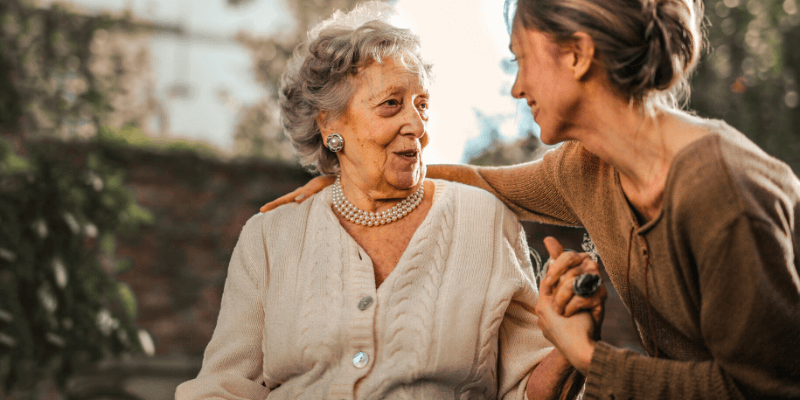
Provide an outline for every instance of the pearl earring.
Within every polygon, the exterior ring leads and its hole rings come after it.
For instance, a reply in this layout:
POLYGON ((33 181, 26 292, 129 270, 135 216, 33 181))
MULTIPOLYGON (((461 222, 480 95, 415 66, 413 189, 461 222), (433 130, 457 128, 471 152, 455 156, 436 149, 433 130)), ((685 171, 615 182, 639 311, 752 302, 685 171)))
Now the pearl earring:
POLYGON ((336 133, 332 133, 327 137, 326 142, 327 146, 330 151, 335 153, 341 150, 344 144, 344 140, 340 134, 336 133))

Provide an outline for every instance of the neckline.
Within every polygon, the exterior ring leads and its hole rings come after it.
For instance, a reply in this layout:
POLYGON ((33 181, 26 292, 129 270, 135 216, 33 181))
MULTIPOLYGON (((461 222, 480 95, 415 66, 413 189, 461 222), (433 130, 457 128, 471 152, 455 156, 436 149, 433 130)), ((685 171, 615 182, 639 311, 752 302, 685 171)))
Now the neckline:
MULTIPOLYGON (((452 188, 448 188, 449 182, 437 179, 426 179, 433 182, 434 186, 432 197, 433 202, 428 213, 413 234, 397 263, 395 267, 378 287, 374 279, 374 274, 370 274, 372 277, 371 281, 372 287, 378 294, 384 287, 391 286, 396 277, 404 267, 409 256, 409 251, 414 248, 418 247, 424 239, 420 228, 431 223, 431 219, 436 215, 441 214, 440 210, 444 201, 444 197, 447 196, 452 188)), ((335 229, 339 229, 342 236, 349 246, 354 246, 370 264, 374 270, 374 265, 370 256, 346 230, 340 223, 332 207, 332 189, 329 185, 319 194, 324 194, 323 200, 324 210, 330 223, 335 224, 335 229)))
POLYGON ((626 207, 629 221, 632 225, 641 234, 651 230, 658 224, 663 217, 665 208, 670 205, 671 195, 676 177, 676 171, 678 166, 684 162, 688 154, 694 152, 697 148, 705 146, 705 142, 715 140, 719 135, 719 129, 714 130, 708 127, 709 132, 681 149, 674 156, 670 163, 665 183, 663 197, 661 206, 657 215, 643 224, 639 224, 638 212, 630 202, 622 187, 620 177, 620 172, 612 166, 614 174, 614 184, 616 188, 617 195, 621 197, 626 207))

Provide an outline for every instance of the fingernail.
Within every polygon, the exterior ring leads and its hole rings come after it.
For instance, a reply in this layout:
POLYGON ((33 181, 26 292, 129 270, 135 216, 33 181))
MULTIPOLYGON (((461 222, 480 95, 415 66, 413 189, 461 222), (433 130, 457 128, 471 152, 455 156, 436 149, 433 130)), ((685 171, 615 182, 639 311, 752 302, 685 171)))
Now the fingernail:
POLYGON ((308 196, 305 194, 299 194, 295 199, 295 201, 299 202, 305 199, 308 196))

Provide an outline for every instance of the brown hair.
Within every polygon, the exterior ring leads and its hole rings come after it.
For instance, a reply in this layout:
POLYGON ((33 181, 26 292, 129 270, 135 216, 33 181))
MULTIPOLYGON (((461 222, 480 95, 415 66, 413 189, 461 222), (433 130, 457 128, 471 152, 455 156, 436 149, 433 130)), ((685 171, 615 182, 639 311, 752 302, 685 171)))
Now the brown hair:
MULTIPOLYGON (((658 107, 676 108, 688 101, 689 93, 688 79, 697 63, 704 43, 702 24, 703 18, 703 6, 701 0, 518 0, 514 17, 524 28, 537 30, 549 35, 557 44, 564 45, 573 42, 575 32, 584 32, 593 39, 595 46, 595 57, 605 69, 610 82, 632 102, 644 105, 649 112, 658 107)), ((506 0, 506 12, 514 8, 511 0, 506 0)))

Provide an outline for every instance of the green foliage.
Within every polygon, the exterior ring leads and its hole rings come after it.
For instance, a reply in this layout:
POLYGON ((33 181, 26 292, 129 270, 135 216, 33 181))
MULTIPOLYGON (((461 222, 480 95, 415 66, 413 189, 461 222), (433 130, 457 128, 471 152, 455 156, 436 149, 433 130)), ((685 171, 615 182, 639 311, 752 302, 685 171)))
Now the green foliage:
POLYGON ((190 152, 214 158, 219 158, 223 157, 222 152, 217 148, 205 142, 180 139, 161 140, 153 138, 147 135, 138 128, 134 126, 126 126, 119 130, 115 130, 107 126, 103 126, 98 133, 97 137, 98 143, 112 147, 134 147, 138 148, 162 150, 168 153, 173 152, 190 152))
POLYGON ((12 76, 10 66, 10 62, 3 57, 3 51, 0 49, 0 126, 5 126, 16 127, 19 118, 22 114, 19 96, 17 92, 12 89, 12 76))
POLYGON ((788 163, 796 173, 800 173, 800 88, 800 55, 797 44, 800 39, 800 13, 798 0, 716 0, 705 2, 706 14, 709 24, 708 33, 709 52, 704 56, 692 81, 692 97, 690 107, 700 115, 724 120, 744 133, 770 154, 788 163))
POLYGON ((2 0, 0 4, 0 133, 12 132, 25 136, 75 138, 89 138, 94 136, 104 124, 119 128, 125 124, 142 123, 153 115, 158 104, 153 93, 142 95, 140 91, 131 88, 151 86, 149 57, 142 49, 143 42, 136 40, 140 32, 146 33, 156 29, 154 25, 136 21, 129 15, 114 16, 107 14, 88 16, 76 11, 68 4, 55 2, 46 8, 31 0, 2 0))
POLYGON ((98 150, 76 155, 63 154, 58 142, 36 142, 27 144, 28 156, 24 159, 14 154, 9 143, 0 139, 0 284, 3 288, 0 294, 0 391, 27 390, 41 380, 51 378, 63 388, 68 378, 89 363, 126 352, 140 352, 139 332, 134 324, 136 317, 136 297, 129 287, 119 282, 115 277, 120 269, 114 256, 113 236, 124 231, 128 232, 153 219, 148 212, 137 206, 132 195, 123 185, 123 169, 98 150))

